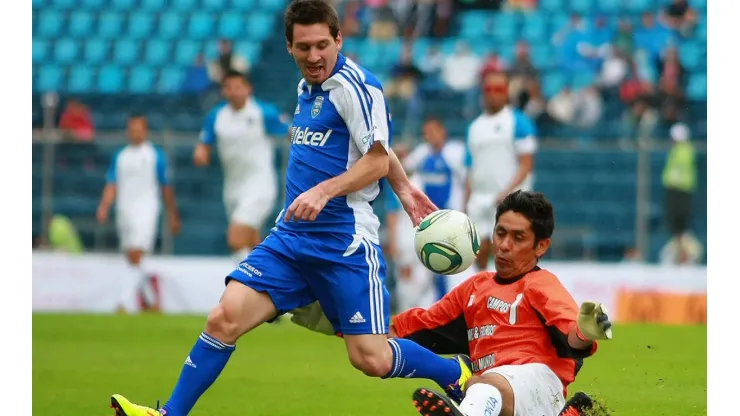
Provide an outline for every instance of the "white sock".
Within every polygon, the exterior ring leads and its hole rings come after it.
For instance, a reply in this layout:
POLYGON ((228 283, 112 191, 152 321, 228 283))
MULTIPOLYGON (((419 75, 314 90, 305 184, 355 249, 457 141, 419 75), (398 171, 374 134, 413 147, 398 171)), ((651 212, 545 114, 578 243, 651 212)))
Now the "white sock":
POLYGON ((127 313, 135 313, 139 311, 138 292, 140 286, 144 278, 144 274, 142 270, 139 266, 129 264, 128 271, 120 285, 119 304, 127 313))
POLYGON ((498 416, 502 409, 502 396, 499 390, 495 387, 491 385, 482 383, 475 383, 467 389, 465 398, 458 408, 467 416, 498 416))
POLYGON ((232 256, 238 265, 240 263, 251 253, 251 249, 247 247, 238 250, 232 253, 232 256))

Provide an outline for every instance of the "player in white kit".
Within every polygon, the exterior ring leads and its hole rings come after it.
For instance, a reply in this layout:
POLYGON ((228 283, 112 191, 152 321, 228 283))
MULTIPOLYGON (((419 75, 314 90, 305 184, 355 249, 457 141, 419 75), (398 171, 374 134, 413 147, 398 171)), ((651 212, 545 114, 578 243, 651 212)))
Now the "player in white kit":
POLYGON ((228 244, 237 261, 241 261, 260 241, 260 229, 267 218, 271 215, 277 198, 278 187, 274 164, 274 150, 269 135, 281 136, 287 134, 288 127, 274 105, 257 100, 251 93, 252 87, 244 75, 238 72, 229 72, 224 76, 222 90, 226 102, 217 105, 206 117, 199 142, 194 151, 194 161, 197 166, 207 166, 210 162, 211 148, 216 144, 224 175, 223 198, 229 222, 229 227, 227 235, 228 244))
POLYGON ((498 72, 485 73, 482 84, 485 111, 469 125, 466 142, 467 149, 466 164, 469 168, 466 195, 466 211, 478 230, 481 240, 480 251, 476 262, 479 270, 486 270, 492 247, 491 239, 494 226, 496 207, 507 195, 517 190, 531 190, 533 182, 533 156, 537 148, 536 131, 533 123, 524 113, 509 106, 508 85, 508 75, 498 72))
MULTIPOLYGON (((466 175, 465 158, 465 146, 463 142, 447 140, 447 131, 441 119, 431 116, 424 123, 422 129, 425 142, 418 145, 403 159, 404 168, 413 180, 439 209, 464 210, 464 195, 466 175)), ((433 302, 443 297, 452 285, 450 277, 433 274, 421 264, 416 256, 414 242, 414 228, 407 216, 399 215, 397 223, 389 222, 389 233, 396 238, 396 264, 401 267, 398 274, 401 278, 397 284, 397 293, 400 306, 407 305, 402 310, 417 306, 430 306, 424 304, 428 302, 430 285, 433 302)))
POLYGON ((154 247, 161 210, 160 193, 163 195, 171 229, 174 235, 179 231, 180 222, 175 200, 175 194, 168 177, 167 161, 164 152, 147 140, 148 126, 145 116, 135 115, 130 117, 127 123, 127 131, 130 143, 115 154, 106 175, 106 183, 97 212, 97 220, 102 223, 108 222, 110 208, 115 201, 116 224, 121 247, 131 268, 130 273, 121 281, 119 306, 119 310, 131 313, 139 312, 138 293, 149 274, 142 260, 145 253, 151 253, 154 247))

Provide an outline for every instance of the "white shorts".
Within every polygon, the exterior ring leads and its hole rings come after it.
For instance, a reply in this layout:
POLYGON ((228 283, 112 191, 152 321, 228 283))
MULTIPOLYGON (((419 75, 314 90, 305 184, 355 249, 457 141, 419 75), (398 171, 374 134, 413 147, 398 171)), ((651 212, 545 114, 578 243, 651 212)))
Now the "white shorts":
POLYGON ((159 215, 151 215, 119 214, 117 217, 117 230, 120 243, 120 247, 123 251, 136 250, 140 250, 146 253, 150 253, 153 251, 157 235, 158 219, 159 215))
POLYGON ((277 185, 274 176, 268 175, 254 175, 243 182, 238 184, 226 184, 224 191, 224 202, 229 223, 249 226, 255 229, 260 229, 269 215, 271 215, 277 198, 277 185))
POLYGON ((395 269, 396 275, 396 293, 399 310, 404 311, 416 307, 429 308, 437 299, 437 293, 433 274, 422 264, 418 261, 408 265, 411 269, 411 275, 409 279, 402 279, 400 273, 403 265, 397 264, 395 269))
POLYGON ((497 373, 503 376, 509 382, 514 394, 514 416, 558 416, 565 404, 565 399, 563 395, 563 386, 561 381, 550 368, 543 364, 536 363, 517 365, 505 365, 487 370, 483 374, 497 373))
POLYGON ((481 239, 491 237, 493 234, 493 228, 495 224, 495 215, 496 211, 495 200, 495 195, 491 194, 472 194, 469 199, 466 208, 467 214, 475 226, 481 239))

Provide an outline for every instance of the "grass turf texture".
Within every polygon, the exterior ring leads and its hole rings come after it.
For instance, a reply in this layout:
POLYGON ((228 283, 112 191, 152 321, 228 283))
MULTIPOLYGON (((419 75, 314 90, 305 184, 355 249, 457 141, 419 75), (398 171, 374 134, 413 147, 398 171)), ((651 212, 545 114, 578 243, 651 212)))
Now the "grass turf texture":
MULTIPOLYGON (((56 315, 34 314, 33 319, 33 413, 60 416, 113 414, 107 409, 111 393, 120 393, 135 402, 154 407, 157 399, 166 400, 175 383, 185 358, 204 325, 204 317, 56 315)), ((279 324, 264 326, 242 338, 222 375, 198 403, 191 416, 229 415, 274 416, 295 414, 325 416, 415 415, 410 396, 416 387, 437 387, 427 380, 381 380, 368 378, 350 367, 341 339, 311 333, 285 321, 279 324)), ((588 359, 569 393, 583 390, 605 403, 615 416, 706 415, 706 326, 676 327, 632 325, 614 327, 615 340, 602 343, 595 357, 588 359)))

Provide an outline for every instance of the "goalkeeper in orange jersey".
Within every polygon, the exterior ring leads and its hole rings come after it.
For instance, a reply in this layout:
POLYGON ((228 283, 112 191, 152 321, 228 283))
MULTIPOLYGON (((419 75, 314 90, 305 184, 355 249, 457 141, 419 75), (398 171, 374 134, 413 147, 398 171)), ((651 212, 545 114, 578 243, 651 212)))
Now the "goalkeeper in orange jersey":
MULTIPOLYGON (((393 317, 389 336, 410 339, 438 354, 465 354, 470 357, 471 376, 464 382, 465 396, 460 404, 444 395, 428 389, 418 389, 414 394, 414 403, 420 414, 432 416, 538 416, 581 415, 583 408, 590 406, 590 399, 582 393, 576 395, 566 404, 567 388, 583 365, 583 360, 596 352, 598 340, 612 339, 611 325, 605 309, 601 304, 589 301, 579 306, 555 275, 537 265, 539 260, 548 250, 554 226, 553 206, 541 193, 517 191, 508 195, 497 208, 493 244, 496 272, 480 272, 465 281, 428 309, 414 308, 393 317)), ((314 311, 297 312, 291 320, 310 329, 323 331, 321 314, 314 311)))

